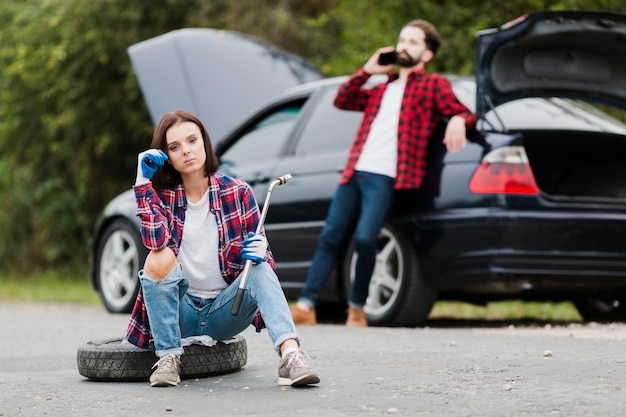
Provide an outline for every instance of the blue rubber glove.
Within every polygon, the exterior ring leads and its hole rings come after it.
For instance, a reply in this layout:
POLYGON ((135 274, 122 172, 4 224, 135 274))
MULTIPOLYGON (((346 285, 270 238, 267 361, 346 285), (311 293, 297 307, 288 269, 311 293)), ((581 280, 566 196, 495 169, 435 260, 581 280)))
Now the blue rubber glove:
POLYGON ((161 149, 149 149, 138 154, 138 160, 137 175, 135 185, 141 185, 149 182, 159 167, 163 166, 168 157, 161 149))
POLYGON ((267 251, 268 243, 265 237, 259 234, 249 232, 246 239, 242 242, 243 248, 242 253, 242 257, 247 260, 250 260, 257 264, 263 262, 267 251))

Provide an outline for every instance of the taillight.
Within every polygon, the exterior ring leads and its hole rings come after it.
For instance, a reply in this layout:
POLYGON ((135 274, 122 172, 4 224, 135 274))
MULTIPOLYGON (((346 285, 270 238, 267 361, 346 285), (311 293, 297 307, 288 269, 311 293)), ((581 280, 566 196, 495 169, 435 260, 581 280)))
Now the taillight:
POLYGON ((515 146, 499 148, 488 153, 481 161, 470 181, 469 188, 471 192, 479 194, 528 194, 537 195, 539 191, 529 164, 527 156, 523 147, 515 146))

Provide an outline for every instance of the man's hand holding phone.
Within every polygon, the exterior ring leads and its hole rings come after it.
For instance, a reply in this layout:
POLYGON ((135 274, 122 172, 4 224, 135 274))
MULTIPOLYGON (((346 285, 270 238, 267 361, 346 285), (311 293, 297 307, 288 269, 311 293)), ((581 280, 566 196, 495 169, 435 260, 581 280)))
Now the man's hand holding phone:
POLYGON ((394 49, 394 51, 388 52, 384 52, 379 54, 378 63, 379 65, 384 66, 390 65, 392 64, 396 64, 397 57, 397 53, 394 49))
POLYGON ((379 48, 366 63, 363 68, 366 73, 373 74, 383 74, 388 72, 392 69, 396 62, 397 54, 393 46, 379 48))

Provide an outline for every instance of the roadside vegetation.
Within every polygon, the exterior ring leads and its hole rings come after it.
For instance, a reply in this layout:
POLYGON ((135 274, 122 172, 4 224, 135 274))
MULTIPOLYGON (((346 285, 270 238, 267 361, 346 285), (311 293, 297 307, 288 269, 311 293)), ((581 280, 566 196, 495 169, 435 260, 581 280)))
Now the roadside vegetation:
MULTIPOLYGON (((89 283, 86 271, 47 271, 33 273, 27 276, 15 273, 3 274, 0 278, 0 302, 21 302, 102 305, 99 296, 93 289, 89 283)), ((581 318, 576 309, 571 303, 551 303, 512 301, 495 302, 482 306, 459 302, 440 301, 434 306, 429 318, 437 321, 454 320, 509 321, 531 320, 536 321, 565 322, 580 322, 581 318)))
POLYGON ((20 273, 5 273, 0 276, 0 302, 10 301, 15 302, 58 303, 65 304, 69 303, 76 304, 99 304, 100 300, 98 294, 92 288, 87 278, 86 271, 84 273, 75 271, 67 272, 60 270, 49 270, 40 272, 31 272, 28 276, 20 273))

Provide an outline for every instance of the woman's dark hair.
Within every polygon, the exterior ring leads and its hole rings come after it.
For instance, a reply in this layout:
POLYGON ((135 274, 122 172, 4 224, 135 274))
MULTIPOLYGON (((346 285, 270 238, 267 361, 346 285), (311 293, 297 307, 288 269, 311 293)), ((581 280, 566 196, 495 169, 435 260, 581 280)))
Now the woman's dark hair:
POLYGON ((427 48, 433 52, 433 56, 436 55, 441 43, 440 36, 436 29, 434 25, 429 22, 425 20, 414 20, 406 24, 405 27, 415 27, 421 29, 425 34, 425 41, 427 48))
MULTIPOLYGON (((193 114, 185 110, 177 110, 163 115, 154 132, 150 148, 160 149, 167 154, 168 152, 166 136, 167 131, 172 127, 183 122, 190 122, 197 125, 202 135, 206 154, 205 173, 207 177, 216 172, 219 163, 216 155, 213 149, 209 135, 201 120, 193 114)), ((162 167, 158 169, 152 179, 152 184, 155 189, 162 189, 171 188, 182 183, 182 179, 179 172, 175 170, 171 164, 165 163, 162 167)))

